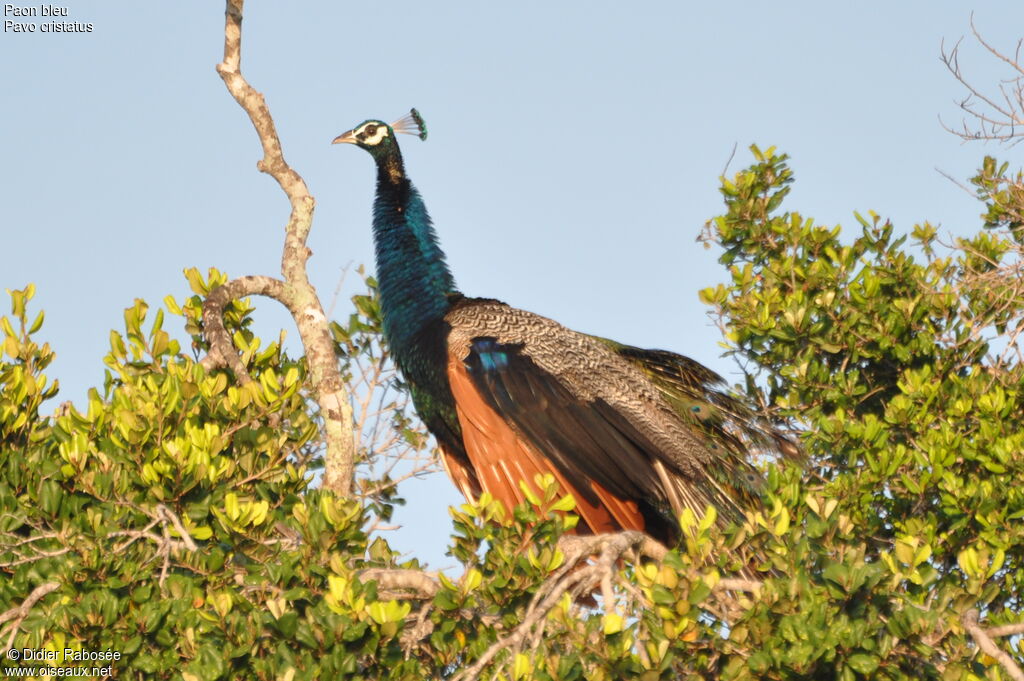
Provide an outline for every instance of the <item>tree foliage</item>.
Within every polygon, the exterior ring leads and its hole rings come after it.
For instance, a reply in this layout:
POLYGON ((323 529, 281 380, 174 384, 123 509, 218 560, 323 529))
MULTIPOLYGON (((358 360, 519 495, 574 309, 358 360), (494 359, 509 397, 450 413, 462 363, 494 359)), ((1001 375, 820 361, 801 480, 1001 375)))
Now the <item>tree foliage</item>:
MULTIPOLYGON (((36 341, 44 318, 29 313, 33 287, 11 292, 12 314, 3 318, 0 390, 0 647, 54 650, 53 666, 67 666, 64 649, 119 652, 112 676, 158 679, 619 679, 1000 679, 1020 674, 1024 567, 1024 418, 1019 337, 1022 329, 1020 179, 989 158, 974 182, 986 206, 982 232, 944 247, 931 224, 916 225, 908 237, 871 212, 851 237, 782 207, 794 179, 785 155, 755 148, 752 166, 722 184, 726 212, 708 223, 705 238, 719 245, 730 281, 704 290, 755 398, 797 426, 811 462, 806 471, 767 463, 765 506, 725 532, 684 514, 685 543, 666 553, 651 553, 638 538, 572 539, 572 503, 552 487, 510 517, 488 497, 452 510, 451 554, 464 568, 458 576, 424 573, 415 559, 403 562, 373 526, 396 501, 392 485, 365 481, 352 498, 342 498, 314 483, 323 447, 317 403, 309 396, 306 362, 252 336, 252 306, 235 300, 225 310, 225 322, 252 382, 239 385, 226 367, 208 371, 162 328, 166 314, 139 301, 126 310, 124 332, 112 332, 106 379, 82 406, 65 403, 48 416, 43 406, 58 390, 45 373, 54 351, 36 341), (759 580, 734 578, 744 564, 755 564, 759 580)), ((333 331, 349 380, 357 356, 378 367, 387 351, 373 340, 380 323, 371 288, 347 323, 333 331)), ((226 276, 188 271, 192 296, 164 301, 168 312, 182 317, 196 353, 203 353, 202 301, 226 276)), ((378 402, 394 437, 363 448, 366 457, 392 446, 420 452, 426 444, 397 397, 378 402)), ((6 667, 45 664, 3 660, 6 667)))
MULTIPOLYGON (((806 600, 791 604, 804 613, 833 609, 814 654, 807 658, 781 625, 757 652, 779 676, 807 671, 806 659, 847 658, 839 674, 862 673, 877 678, 915 676, 954 678, 980 674, 992 661, 974 656, 977 643, 964 633, 975 610, 993 625, 1020 624, 1024 581, 1024 426, 1019 339, 1024 301, 1020 294, 1020 239, 1018 195, 1007 189, 1006 167, 988 158, 974 182, 987 205, 985 230, 939 251, 936 228, 926 223, 914 226, 909 240, 874 213, 858 218, 859 234, 844 243, 839 227, 820 226, 798 213, 779 210, 793 180, 786 156, 753 148, 757 164, 722 185, 728 211, 711 223, 712 235, 723 247, 732 282, 701 293, 716 309, 733 353, 747 363, 749 387, 801 424, 816 476, 775 487, 782 502, 795 516, 780 572, 808 581, 825 600, 816 607, 806 600), (787 560, 807 550, 806 557, 795 564, 787 560), (836 535, 820 534, 835 521, 836 535)), ((1014 658, 1023 659, 1014 640, 1014 658)))

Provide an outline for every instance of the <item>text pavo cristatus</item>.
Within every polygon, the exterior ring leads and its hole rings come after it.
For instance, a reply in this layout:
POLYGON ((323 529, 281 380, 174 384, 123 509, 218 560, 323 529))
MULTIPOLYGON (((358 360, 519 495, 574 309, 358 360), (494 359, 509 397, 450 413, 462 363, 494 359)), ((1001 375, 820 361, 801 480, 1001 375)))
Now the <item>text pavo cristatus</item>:
POLYGON ((395 132, 427 136, 422 119, 416 111, 391 125, 372 119, 337 137, 333 143, 352 143, 370 152, 378 170, 373 228, 384 335, 396 362, 410 387, 416 411, 436 438, 449 476, 469 499, 486 491, 510 508, 526 499, 519 482, 533 486, 537 473, 551 473, 564 491, 574 495, 580 517, 578 531, 603 532, 635 528, 671 544, 677 539, 679 512, 689 507, 700 519, 709 504, 715 506, 721 519, 735 519, 755 499, 762 477, 748 459, 748 447, 795 455, 797 448, 725 391, 722 377, 691 359, 665 351, 640 349, 572 331, 549 319, 488 299, 464 297, 456 287, 421 197, 406 176, 395 132))

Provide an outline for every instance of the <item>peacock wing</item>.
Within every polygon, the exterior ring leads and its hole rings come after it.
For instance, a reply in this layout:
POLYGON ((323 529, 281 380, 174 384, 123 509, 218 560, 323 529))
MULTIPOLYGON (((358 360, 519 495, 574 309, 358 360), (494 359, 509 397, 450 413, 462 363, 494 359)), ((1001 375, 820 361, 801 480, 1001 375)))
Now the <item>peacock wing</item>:
MULTIPOLYGON (((548 319, 492 301, 466 299, 445 316, 451 328, 448 339, 449 375, 456 405, 473 403, 478 411, 484 406, 514 433, 515 438, 556 471, 580 502, 602 505, 602 492, 638 506, 641 514, 649 521, 669 517, 688 506, 701 516, 709 503, 725 511, 738 509, 734 493, 705 472, 715 455, 705 436, 682 418, 645 373, 595 338, 571 331, 548 319)), ((473 465, 487 489, 480 465, 501 466, 507 451, 493 447, 473 465)), ((470 416, 460 412, 465 437, 470 416)))

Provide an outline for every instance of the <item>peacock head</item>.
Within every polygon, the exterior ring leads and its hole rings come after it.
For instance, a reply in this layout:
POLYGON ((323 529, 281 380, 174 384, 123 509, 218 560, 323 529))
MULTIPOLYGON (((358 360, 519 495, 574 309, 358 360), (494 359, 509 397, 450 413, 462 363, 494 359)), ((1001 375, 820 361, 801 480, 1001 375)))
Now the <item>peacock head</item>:
POLYGON ((427 136, 427 131, 424 121, 418 111, 414 108, 405 116, 389 125, 379 120, 367 120, 351 130, 340 135, 333 140, 333 144, 345 143, 354 144, 366 150, 376 159, 393 155, 398 153, 398 145, 395 137, 396 133, 412 134, 418 136, 421 140, 425 140, 427 136))

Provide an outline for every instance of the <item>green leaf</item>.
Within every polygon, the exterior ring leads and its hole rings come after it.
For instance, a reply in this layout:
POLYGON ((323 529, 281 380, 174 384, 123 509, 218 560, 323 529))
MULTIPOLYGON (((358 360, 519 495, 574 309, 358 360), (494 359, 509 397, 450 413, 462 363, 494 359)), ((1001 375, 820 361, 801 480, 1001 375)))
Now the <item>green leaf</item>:
POLYGON ((862 653, 858 653, 850 656, 846 659, 846 664, 857 673, 863 676, 870 676, 879 667, 879 660, 875 655, 862 653))
POLYGON ((604 615, 602 619, 603 625, 603 632, 605 636, 616 634, 622 631, 624 623, 622 616, 617 613, 611 612, 604 615))

